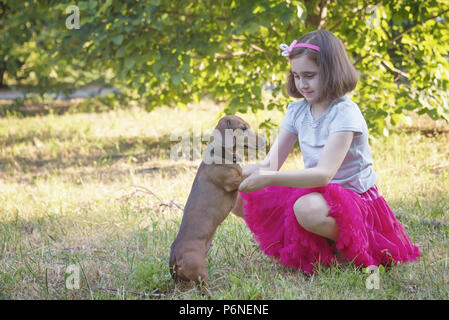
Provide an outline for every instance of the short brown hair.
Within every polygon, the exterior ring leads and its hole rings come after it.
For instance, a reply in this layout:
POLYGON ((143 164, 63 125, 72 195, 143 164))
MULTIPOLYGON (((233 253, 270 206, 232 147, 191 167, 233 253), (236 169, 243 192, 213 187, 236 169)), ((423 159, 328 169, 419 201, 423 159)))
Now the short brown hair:
MULTIPOLYGON (((325 90, 323 98, 328 98, 332 100, 339 98, 351 91, 356 87, 358 80, 358 76, 357 71, 351 62, 347 54, 344 46, 340 39, 331 32, 326 30, 316 30, 305 35, 298 40, 299 43, 309 43, 320 47, 320 52, 304 47, 296 47, 289 55, 289 60, 306 54, 306 56, 316 63, 319 69, 319 74, 322 85, 325 90)), ((296 98, 303 98, 303 96, 297 89, 295 85, 294 77, 290 68, 288 77, 287 90, 289 95, 296 98)))

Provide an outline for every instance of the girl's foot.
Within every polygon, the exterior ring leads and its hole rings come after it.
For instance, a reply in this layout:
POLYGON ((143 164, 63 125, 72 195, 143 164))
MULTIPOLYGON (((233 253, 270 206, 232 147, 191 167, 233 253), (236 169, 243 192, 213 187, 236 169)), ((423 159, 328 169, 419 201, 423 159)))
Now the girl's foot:
POLYGON ((344 256, 343 253, 335 248, 334 249, 334 253, 336 257, 338 264, 345 266, 351 263, 351 261, 344 256))
POLYGON ((333 245, 333 252, 336 258, 338 264, 345 266, 351 263, 351 261, 344 256, 342 252, 337 249, 334 241, 329 239, 326 239, 329 245, 330 246, 332 247, 333 245))

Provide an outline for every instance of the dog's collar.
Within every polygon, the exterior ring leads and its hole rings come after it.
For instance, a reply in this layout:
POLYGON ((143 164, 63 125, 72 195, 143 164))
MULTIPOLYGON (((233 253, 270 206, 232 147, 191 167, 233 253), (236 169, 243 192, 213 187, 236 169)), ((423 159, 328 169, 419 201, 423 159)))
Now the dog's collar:
MULTIPOLYGON (((238 162, 242 162, 242 160, 238 155, 228 151, 230 150, 227 148, 222 147, 222 150, 224 150, 224 155, 222 152, 221 162, 223 162, 219 164, 231 164, 227 161, 230 161, 232 156, 232 164, 237 164, 238 162)), ((205 157, 208 156, 208 164, 216 164, 215 161, 215 147, 210 144, 209 144, 206 149, 205 153, 205 157)))

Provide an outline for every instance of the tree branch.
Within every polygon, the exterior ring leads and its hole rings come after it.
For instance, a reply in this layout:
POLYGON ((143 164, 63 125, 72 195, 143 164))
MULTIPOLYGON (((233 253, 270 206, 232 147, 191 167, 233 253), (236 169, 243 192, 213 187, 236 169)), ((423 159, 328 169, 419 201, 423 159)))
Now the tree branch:
POLYGON ((390 62, 391 66, 387 65, 389 64, 384 58, 381 54, 377 53, 375 53, 375 56, 379 57, 381 60, 382 66, 383 64, 386 68, 395 73, 398 75, 400 75, 405 78, 408 79, 409 79, 409 75, 406 73, 396 68, 395 68, 390 62))
POLYGON ((253 52, 251 51, 235 51, 237 52, 232 52, 225 54, 219 53, 215 53, 215 58, 217 58, 221 60, 229 60, 233 59, 238 56, 244 55, 248 55, 253 52))
POLYGON ((326 22, 327 13, 327 9, 330 2, 330 0, 327 0, 326 2, 321 5, 320 6, 320 20, 317 29, 322 29, 324 26, 326 22))
MULTIPOLYGON (((165 13, 169 15, 183 16, 186 17, 196 19, 201 18, 201 16, 197 14, 186 13, 177 11, 169 10, 159 10, 160 13, 165 13)), ((229 18, 220 16, 219 17, 215 17, 213 18, 214 20, 225 21, 229 21, 229 18)))
MULTIPOLYGON (((366 5, 361 8, 356 8, 351 11, 351 14, 357 15, 363 11, 365 11, 365 13, 361 18, 362 21, 362 18, 366 17, 366 10, 368 7, 369 6, 375 6, 379 5, 382 1, 383 0, 379 0, 373 4, 371 4, 367 3, 366 5)), ((344 22, 344 19, 343 19, 339 21, 330 28, 329 27, 329 31, 332 31, 339 26, 344 22)))
POLYGON ((306 21, 305 22, 306 26, 312 26, 316 28, 318 27, 320 17, 319 15, 320 13, 320 9, 322 0, 318 3, 319 2, 309 1, 305 0, 304 3, 306 7, 307 13, 306 21))
MULTIPOLYGON (((396 36, 389 40, 391 44, 400 38, 405 34, 409 32, 415 27, 419 25, 421 25, 428 21, 432 19, 434 19, 445 14, 445 13, 449 12, 449 9, 447 9, 434 16, 428 18, 409 27, 396 36)), ((356 65, 366 58, 366 57, 370 55, 368 53, 367 55, 359 57, 354 63, 354 67, 356 65)), ((405 75, 398 72, 399 70, 395 69, 397 70, 391 70, 405 77, 409 77, 405 75)), ((382 1, 378 1, 376 5, 378 4, 382 1)))
POLYGON ((353 64, 355 66, 368 56, 370 55, 368 53, 367 55, 359 57, 353 64))
POLYGON ((449 12, 449 9, 447 9, 442 12, 434 16, 428 18, 409 27, 400 33, 390 40, 390 42, 394 42, 400 38, 405 34, 409 32, 414 28, 417 26, 421 25, 430 20, 439 17, 447 12, 449 12))

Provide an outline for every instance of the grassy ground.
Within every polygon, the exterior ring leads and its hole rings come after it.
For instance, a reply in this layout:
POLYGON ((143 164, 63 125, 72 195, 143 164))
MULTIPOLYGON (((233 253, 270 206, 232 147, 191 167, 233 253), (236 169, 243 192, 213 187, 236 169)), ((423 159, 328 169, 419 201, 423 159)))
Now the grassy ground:
MULTIPOLYGON (((449 299, 448 230, 425 225, 419 221, 424 218, 449 220, 449 130, 447 125, 415 119, 412 130, 403 129, 387 138, 373 139, 372 144, 378 187, 392 208, 407 213, 402 220, 412 240, 423 251, 419 262, 404 264, 380 274, 380 288, 369 290, 366 286, 367 274, 351 265, 340 268, 324 268, 311 278, 271 261, 260 252, 243 220, 231 214, 219 228, 207 260, 210 278, 209 295, 203 295, 196 289, 183 289, 174 286, 168 271, 169 248, 177 233, 185 204, 199 161, 170 161, 170 151, 177 142, 169 142, 172 132, 212 131, 222 107, 205 102, 183 110, 158 109, 150 114, 138 109, 120 110, 97 114, 68 114, 60 116, 50 115, 22 119, 0 118, 0 298, 11 299, 246 299, 449 299), (66 268, 71 265, 78 266, 80 273, 80 288, 71 290, 66 287, 73 274, 66 268)), ((283 116, 278 110, 256 114, 244 115, 245 119, 253 125, 269 118, 279 124, 283 116)), ((301 156, 297 149, 289 157, 281 170, 291 170, 302 167, 301 156)))

